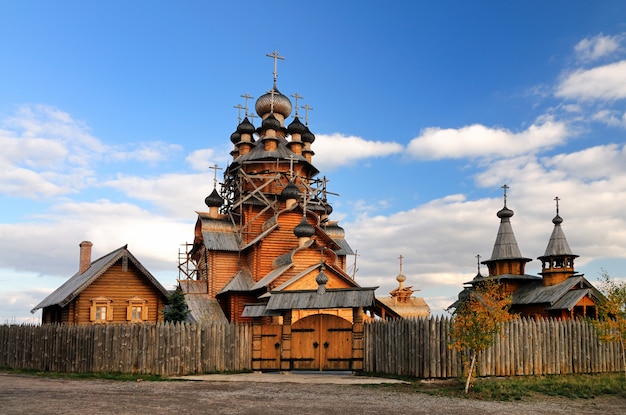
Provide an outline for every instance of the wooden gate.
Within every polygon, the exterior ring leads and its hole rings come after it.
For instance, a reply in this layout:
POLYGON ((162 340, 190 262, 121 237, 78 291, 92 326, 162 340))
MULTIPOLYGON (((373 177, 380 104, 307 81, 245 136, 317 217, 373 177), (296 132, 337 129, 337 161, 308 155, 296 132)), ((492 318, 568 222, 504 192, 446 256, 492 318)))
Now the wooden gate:
POLYGON ((352 366, 352 323, 338 316, 326 314, 317 314, 300 319, 293 324, 292 329, 291 357, 294 370, 350 370, 352 366))
POLYGON ((262 325, 258 326, 261 331, 261 339, 260 356, 256 359, 253 356, 253 360, 259 360, 255 366, 257 370, 278 370, 280 366, 281 337, 282 325, 272 324, 270 325, 262 325))

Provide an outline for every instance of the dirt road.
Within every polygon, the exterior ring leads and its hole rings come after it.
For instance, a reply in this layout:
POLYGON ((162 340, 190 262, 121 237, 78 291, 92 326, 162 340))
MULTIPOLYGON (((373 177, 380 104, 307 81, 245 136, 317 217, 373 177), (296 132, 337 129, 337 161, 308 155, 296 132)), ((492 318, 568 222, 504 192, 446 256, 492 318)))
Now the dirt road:
POLYGON ((301 415, 318 414, 362 415, 375 414, 461 414, 466 415, 514 413, 518 415, 553 414, 600 414, 604 415, 622 413, 626 405, 626 400, 617 398, 601 398, 589 400, 573 400, 554 398, 538 401, 508 402, 486 402, 454 398, 435 397, 424 394, 404 392, 396 386, 375 386, 304 383, 193 381, 159 382, 125 382, 117 381, 57 379, 0 373, 0 413, 7 415, 14 414, 147 414, 151 415, 212 414, 266 414, 270 415, 291 414, 301 415))

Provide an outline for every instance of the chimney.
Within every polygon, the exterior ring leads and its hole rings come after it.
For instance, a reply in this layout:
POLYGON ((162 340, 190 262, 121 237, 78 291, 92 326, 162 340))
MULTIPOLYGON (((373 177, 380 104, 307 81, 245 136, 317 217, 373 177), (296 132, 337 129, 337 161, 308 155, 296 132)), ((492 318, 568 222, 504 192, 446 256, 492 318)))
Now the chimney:
POLYGON ((80 253, 79 272, 81 274, 86 271, 90 267, 91 261, 91 254, 92 242, 88 241, 84 241, 79 244, 80 249, 80 253))

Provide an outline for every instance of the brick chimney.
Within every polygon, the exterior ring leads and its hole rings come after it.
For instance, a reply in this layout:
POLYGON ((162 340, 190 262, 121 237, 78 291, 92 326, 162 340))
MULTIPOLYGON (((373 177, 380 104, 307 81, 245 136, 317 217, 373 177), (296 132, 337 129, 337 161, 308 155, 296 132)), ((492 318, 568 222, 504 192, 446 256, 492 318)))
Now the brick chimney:
POLYGON ((87 270, 90 266, 91 262, 91 254, 92 242, 88 241, 84 241, 79 244, 80 249, 79 268, 79 273, 81 274, 87 270))

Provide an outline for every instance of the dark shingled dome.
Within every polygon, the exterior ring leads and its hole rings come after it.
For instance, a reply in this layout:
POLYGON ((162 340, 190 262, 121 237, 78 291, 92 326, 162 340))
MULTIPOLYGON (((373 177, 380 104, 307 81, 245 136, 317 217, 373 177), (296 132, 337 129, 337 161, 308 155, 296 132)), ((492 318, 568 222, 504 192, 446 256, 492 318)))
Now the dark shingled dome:
POLYGON ((300 121, 298 117, 295 117, 293 121, 289 124, 287 129, 289 134, 293 135, 294 134, 299 134, 301 135, 306 132, 307 128, 300 121))
POLYGON ((242 122, 241 122, 237 128, 237 132, 240 134, 248 134, 252 135, 255 131, 255 130, 254 126, 250 122, 246 116, 242 122))
POLYGON ((298 199, 300 195, 299 189, 297 187, 294 182, 290 180, 288 184, 284 187, 281 193, 281 198, 282 200, 293 199, 298 199))
POLYGON ((294 228, 294 232, 295 236, 299 238, 302 237, 310 237, 314 235, 315 231, 314 227, 307 221, 306 217, 303 216, 303 217, 300 223, 294 228))
POLYGON ((208 196, 205 199, 205 204, 209 207, 219 207, 223 204, 224 200, 218 193, 216 189, 213 189, 212 193, 208 196))

